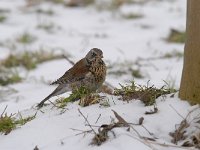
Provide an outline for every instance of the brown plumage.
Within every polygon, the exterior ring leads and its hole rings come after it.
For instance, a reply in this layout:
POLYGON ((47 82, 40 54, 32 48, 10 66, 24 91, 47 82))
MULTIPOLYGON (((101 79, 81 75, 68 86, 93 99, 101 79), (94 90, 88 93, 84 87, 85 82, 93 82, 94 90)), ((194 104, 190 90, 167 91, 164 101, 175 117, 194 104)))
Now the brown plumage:
POLYGON ((51 85, 58 84, 58 87, 48 96, 37 105, 38 107, 42 107, 44 104, 44 102, 51 98, 51 97, 62 94, 69 91, 72 91, 83 86, 87 88, 89 91, 93 92, 99 89, 102 85, 105 80, 106 74, 106 66, 103 60, 102 61, 103 56, 103 52, 99 49, 97 48, 93 48, 88 52, 86 56, 79 61, 71 68, 65 72, 65 74, 55 81, 51 83, 51 85))

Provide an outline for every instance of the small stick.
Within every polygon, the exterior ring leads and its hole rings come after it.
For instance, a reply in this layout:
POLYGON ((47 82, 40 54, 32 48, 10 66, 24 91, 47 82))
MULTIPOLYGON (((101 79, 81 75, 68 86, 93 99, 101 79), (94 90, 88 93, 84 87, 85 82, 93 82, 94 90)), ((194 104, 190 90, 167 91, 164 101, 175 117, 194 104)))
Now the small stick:
POLYGON ((101 115, 100 113, 95 123, 96 124, 100 118, 101 116, 101 115))
POLYGON ((88 120, 83 114, 80 110, 79 108, 78 110, 79 112, 83 118, 84 118, 88 125, 95 135, 96 137, 97 134, 93 128, 92 127, 88 120))
POLYGON ((52 101, 48 100, 54 107, 58 108, 52 101))
POLYGON ((140 125, 149 133, 149 135, 153 136, 154 134, 149 131, 144 125, 140 125))
POLYGON ((130 125, 119 115, 116 111, 112 110, 115 116, 118 120, 118 123, 122 124, 127 127, 130 127, 130 125))
POLYGON ((68 59, 70 58, 65 55, 62 56, 72 65, 76 64, 70 59, 68 59))
POLYGON ((171 104, 169 106, 179 115, 182 119, 186 119, 174 108, 171 104))
POLYGON ((88 133, 92 132, 92 130, 86 130, 86 131, 78 129, 70 128, 70 129, 74 131, 78 131, 82 133, 75 134, 77 135, 75 136, 88 133))
MULTIPOLYGON (((93 127, 100 128, 102 126, 92 125, 90 126, 93 127)), ((85 126, 89 126, 87 123, 85 126)))
POLYGON ((5 112, 8 106, 7 104, 3 111, 1 115, 2 117, 5 112))

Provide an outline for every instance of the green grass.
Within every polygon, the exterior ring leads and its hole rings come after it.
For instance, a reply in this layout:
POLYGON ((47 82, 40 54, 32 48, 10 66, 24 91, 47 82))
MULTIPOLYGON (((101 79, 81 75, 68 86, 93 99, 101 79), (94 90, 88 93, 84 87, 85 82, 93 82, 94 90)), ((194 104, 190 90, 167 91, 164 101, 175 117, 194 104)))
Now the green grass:
POLYGON ((139 79, 143 78, 143 75, 141 73, 140 69, 131 69, 131 75, 135 78, 141 78, 139 79))
POLYGON ((167 54, 164 54, 162 58, 183 58, 184 55, 183 52, 181 52, 174 50, 174 51, 166 53, 167 54))
POLYGON ((65 2, 65 0, 47 0, 45 1, 51 2, 57 4, 64 4, 65 2))
POLYGON ((180 43, 184 43, 186 38, 186 33, 181 31, 179 31, 175 29, 171 29, 170 32, 170 33, 167 39, 168 42, 180 43))
POLYGON ((114 94, 114 95, 119 96, 121 96, 121 98, 123 101, 127 101, 135 99, 141 100, 145 105, 146 106, 152 105, 155 104, 155 100, 159 97, 164 95, 176 92, 177 90, 171 88, 166 85, 161 88, 157 88, 153 86, 149 86, 147 83, 147 86, 145 86, 137 85, 133 80, 130 85, 119 85, 122 87, 119 89, 115 89, 114 94))
POLYGON ((0 74, 0 84, 1 86, 5 86, 11 84, 18 83, 22 81, 22 78, 17 71, 9 70, 4 69, 4 71, 3 73, 1 69, 0 74))
POLYGON ((18 55, 16 54, 11 54, 3 61, 2 65, 8 68, 22 66, 29 70, 36 68, 36 62, 33 57, 32 53, 28 52, 24 52, 24 53, 18 55))
POLYGON ((127 13, 129 14, 124 14, 120 15, 123 17, 121 18, 130 19, 138 19, 143 17, 143 15, 142 14, 134 13, 127 13))
POLYGON ((36 13, 41 14, 49 15, 50 16, 54 15, 54 11, 51 9, 46 9, 48 10, 40 9, 40 8, 36 10, 36 13))
POLYGON ((98 103, 99 103, 99 101, 103 98, 101 97, 96 93, 92 93, 84 87, 82 87, 80 88, 75 90, 71 93, 69 97, 65 98, 63 98, 56 100, 56 106, 59 108, 63 108, 70 102, 74 102, 78 100, 80 100, 79 103, 79 105, 83 107, 98 103))
POLYGON ((5 17, 7 16, 0 15, 0 23, 4 22, 7 18, 5 17))
POLYGON ((70 95, 69 97, 62 99, 58 99, 56 102, 56 103, 58 106, 58 107, 62 108, 66 106, 68 102, 73 102, 78 100, 86 96, 87 95, 91 94, 90 93, 85 87, 82 87, 78 89, 73 91, 70 95))
POLYGON ((34 52, 24 51, 23 53, 15 54, 11 54, 5 59, 0 63, 3 66, 7 68, 17 67, 21 66, 27 69, 28 70, 34 69, 36 68, 38 64, 48 61, 56 59, 64 58, 63 57, 62 55, 54 54, 53 52, 43 51, 45 50, 41 50, 39 51, 34 52))
POLYGON ((16 125, 20 125, 20 126, 24 125, 28 122, 33 121, 31 120, 35 119, 36 115, 36 112, 34 115, 23 118, 21 114, 19 112, 19 117, 20 118, 16 119, 15 123, 16 125))
POLYGON ((41 23, 38 25, 37 26, 38 29, 41 29, 49 33, 51 33, 57 30, 55 29, 59 29, 58 30, 62 28, 60 26, 56 26, 53 22, 48 22, 46 23, 41 23))
POLYGON ((24 32, 24 33, 18 36, 16 40, 18 43, 25 44, 29 44, 34 42, 34 40, 35 42, 37 38, 29 33, 28 32, 24 32))
POLYGON ((12 130, 16 128, 16 126, 13 115, 12 114, 10 115, 5 114, 1 114, 0 119, 0 132, 5 134, 5 135, 9 134, 12 130))
POLYGON ((18 120, 15 116, 15 114, 11 114, 9 115, 6 113, 5 112, 7 108, 7 105, 4 110, 0 116, 0 133, 2 133, 6 135, 10 133, 11 131, 15 129, 19 126, 21 126, 32 120, 36 117, 36 113, 35 115, 24 118, 23 118, 20 113, 20 117, 18 120))
POLYGON ((71 1, 67 3, 66 2, 66 6, 73 7, 82 6, 86 6, 91 5, 95 3, 95 0, 83 0, 81 1, 71 1))

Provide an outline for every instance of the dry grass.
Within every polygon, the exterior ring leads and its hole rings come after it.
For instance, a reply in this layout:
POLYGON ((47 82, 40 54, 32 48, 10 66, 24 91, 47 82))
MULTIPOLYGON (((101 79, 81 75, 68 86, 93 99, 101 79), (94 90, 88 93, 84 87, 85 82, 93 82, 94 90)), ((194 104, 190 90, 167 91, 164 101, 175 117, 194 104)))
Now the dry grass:
POLYGON ((147 86, 145 86, 137 85, 133 80, 130 85, 125 85, 127 86, 119 85, 122 87, 119 89, 115 89, 114 94, 117 96, 121 96, 121 99, 124 101, 128 101, 136 99, 140 100, 147 106, 155 104, 155 100, 159 97, 168 94, 176 92, 176 90, 171 88, 165 88, 165 86, 159 89, 153 86, 149 86, 147 83, 147 86))
POLYGON ((11 54, 5 59, 1 62, 1 65, 7 68, 17 67, 21 66, 27 69, 28 70, 34 69, 36 68, 38 64, 48 61, 56 59, 64 58, 63 57, 62 55, 55 54, 52 52, 45 51, 43 50, 39 50, 41 51, 32 52, 26 51, 22 53, 16 54, 11 54))
POLYGON ((176 127, 176 130, 173 132, 169 133, 172 138, 172 142, 176 144, 178 144, 184 147, 194 147, 198 149, 200 149, 200 117, 199 112, 200 114, 200 109, 198 105, 197 107, 190 111, 184 119, 182 116, 181 116, 183 119, 180 124, 179 123, 176 127))

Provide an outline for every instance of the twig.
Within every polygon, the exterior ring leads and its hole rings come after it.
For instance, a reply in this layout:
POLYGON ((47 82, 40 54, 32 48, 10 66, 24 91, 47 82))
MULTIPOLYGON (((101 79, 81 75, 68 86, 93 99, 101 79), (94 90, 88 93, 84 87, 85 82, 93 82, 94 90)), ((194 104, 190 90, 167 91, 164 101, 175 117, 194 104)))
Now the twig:
POLYGON ((74 131, 77 131, 82 132, 75 135, 77 136, 78 135, 84 134, 84 137, 86 133, 89 133, 93 131, 91 130, 86 130, 86 131, 78 129, 70 128, 70 129, 74 131))
POLYGON ((120 124, 124 126, 124 127, 128 127, 135 131, 138 136, 141 137, 142 137, 136 129, 135 129, 131 126, 130 125, 130 124, 123 119, 118 113, 113 110, 112 110, 115 116, 118 120, 118 122, 117 122, 115 127, 119 127, 120 124))
POLYGON ((109 88, 115 89, 115 87, 108 82, 106 80, 105 83, 107 85, 111 87, 109 88))
POLYGON ((72 65, 76 64, 70 59, 68 59, 70 58, 65 55, 62 56, 72 65))
POLYGON ((115 116, 118 120, 118 124, 119 123, 127 127, 131 127, 130 126, 118 113, 113 110, 112 110, 115 116))
MULTIPOLYGON (((52 101, 48 100, 54 107, 58 108, 59 107, 55 105, 52 101)), ((53 107, 52 106, 52 108, 53 108, 53 107)))
POLYGON ((101 116, 101 115, 100 113, 95 123, 96 124, 100 118, 101 116))
POLYGON ((153 136, 154 134, 149 131, 144 125, 140 125, 149 133, 149 135, 153 136))
POLYGON ((196 110, 200 108, 200 106, 199 106, 195 108, 189 112, 185 118, 186 120, 190 114, 196 110))
POLYGON ((92 127, 88 120, 83 114, 80 110, 79 108, 78 110, 79 112, 83 118, 84 118, 88 125, 95 135, 96 137, 97 134, 93 128, 92 127))
MULTIPOLYGON (((93 125, 89 125, 92 127, 100 128, 102 126, 93 125)), ((87 124, 85 124, 85 126, 90 126, 87 124)))
POLYGON ((182 119, 186 119, 174 108, 171 104, 169 106, 179 115, 182 119))
POLYGON ((129 127, 133 130, 134 130, 139 137, 142 138, 142 137, 138 131, 134 128, 131 126, 129 127))
POLYGON ((149 144, 152 144, 157 145, 165 147, 169 147, 168 148, 170 147, 182 149, 193 150, 194 150, 196 149, 184 147, 175 145, 172 145, 164 143, 159 143, 155 141, 153 141, 146 139, 141 139, 131 136, 133 135, 127 135, 130 137, 135 139, 148 146, 153 149, 156 149, 152 147, 153 146, 149 144))
POLYGON ((140 137, 138 138, 131 135, 127 134, 128 136, 135 139, 144 144, 153 150, 158 150, 156 148, 152 146, 148 140, 143 138, 144 137, 140 137))
MULTIPOLYGON (((138 124, 130 123, 127 124, 131 125, 137 125, 141 126, 147 131, 149 135, 153 136, 154 134, 149 131, 143 124, 144 118, 142 117, 140 118, 139 119, 139 123, 138 124)), ((155 136, 154 138, 156 138, 155 136)))
POLYGON ((3 111, 1 115, 2 117, 5 112, 8 106, 7 104, 3 111))

